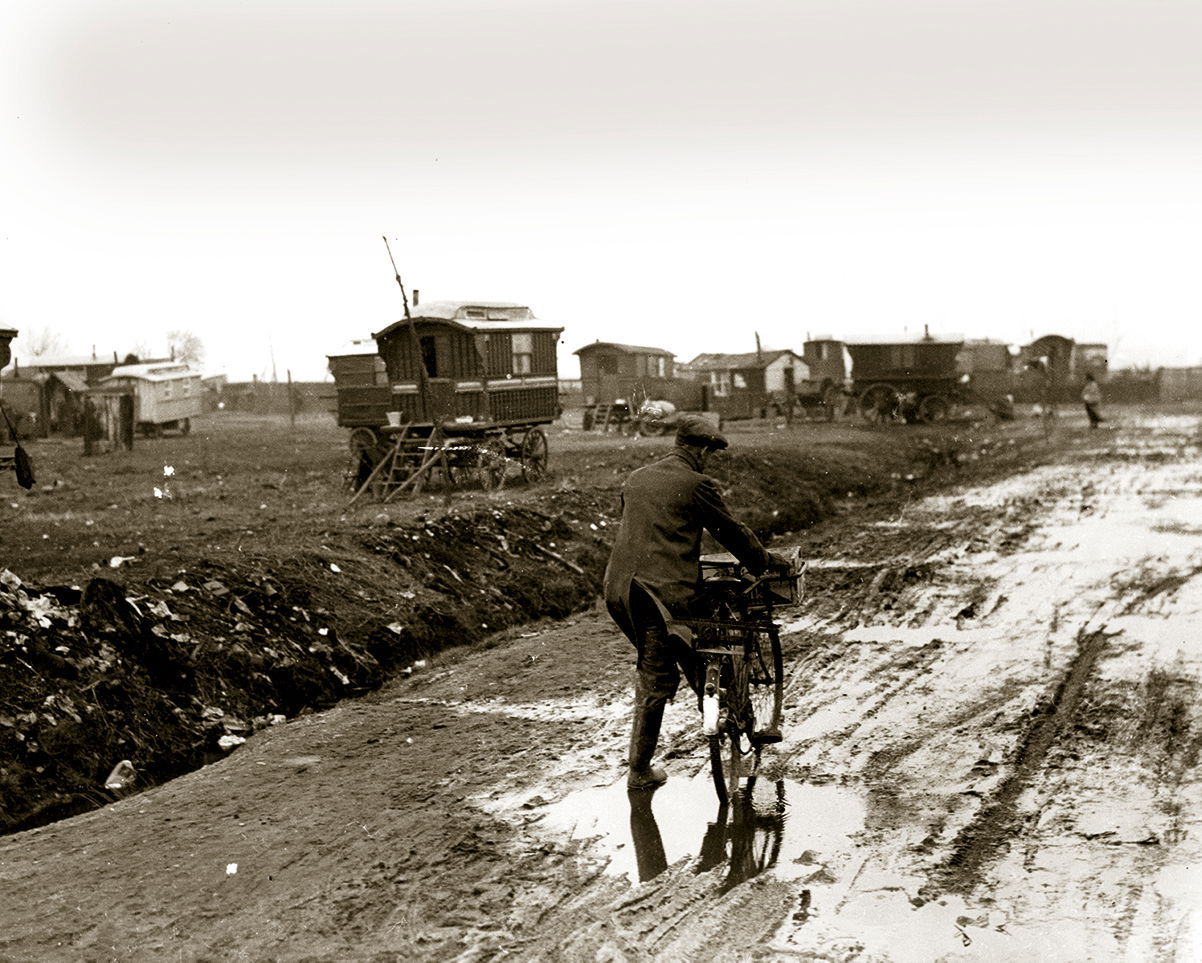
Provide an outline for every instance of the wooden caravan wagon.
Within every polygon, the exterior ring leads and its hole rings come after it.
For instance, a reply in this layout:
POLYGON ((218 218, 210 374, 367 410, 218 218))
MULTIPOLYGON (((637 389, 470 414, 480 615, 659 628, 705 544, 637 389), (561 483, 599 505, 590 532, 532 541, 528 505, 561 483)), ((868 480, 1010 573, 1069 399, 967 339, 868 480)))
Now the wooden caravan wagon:
POLYGON ((852 360, 853 387, 861 415, 867 420, 877 422, 899 420, 931 423, 944 421, 950 416, 954 405, 967 402, 968 394, 956 361, 963 345, 963 340, 941 340, 925 337, 919 340, 888 342, 861 342, 846 345, 852 360))
POLYGON ((162 436, 164 429, 177 429, 186 434, 190 431, 192 418, 203 413, 204 401, 201 373, 183 362, 159 362, 116 366, 109 376, 101 380, 100 386, 108 392, 117 389, 124 389, 134 397, 134 422, 138 430, 146 435, 162 436))
POLYGON ((542 427, 560 416, 556 348, 562 328, 538 320, 527 306, 497 302, 429 302, 413 308, 412 317, 395 322, 374 335, 376 354, 367 354, 366 346, 329 357, 336 384, 338 424, 351 428, 351 479, 357 491, 388 498, 403 490, 417 490, 436 472, 448 483, 469 476, 488 489, 501 484, 509 460, 517 460, 526 479, 535 480, 546 474, 548 443, 542 427))

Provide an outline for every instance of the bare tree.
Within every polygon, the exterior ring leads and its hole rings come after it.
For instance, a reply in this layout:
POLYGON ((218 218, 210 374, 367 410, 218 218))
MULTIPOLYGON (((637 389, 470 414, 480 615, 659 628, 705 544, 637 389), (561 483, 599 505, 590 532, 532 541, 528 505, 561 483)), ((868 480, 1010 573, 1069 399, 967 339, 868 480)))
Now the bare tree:
POLYGON ((204 344, 198 335, 188 330, 175 330, 167 333, 167 343, 171 357, 175 360, 194 364, 198 364, 203 360, 205 352, 204 344))
POLYGON ((20 346, 23 353, 35 357, 64 353, 66 349, 65 341, 60 333, 47 328, 30 328, 22 331, 20 335, 20 346))

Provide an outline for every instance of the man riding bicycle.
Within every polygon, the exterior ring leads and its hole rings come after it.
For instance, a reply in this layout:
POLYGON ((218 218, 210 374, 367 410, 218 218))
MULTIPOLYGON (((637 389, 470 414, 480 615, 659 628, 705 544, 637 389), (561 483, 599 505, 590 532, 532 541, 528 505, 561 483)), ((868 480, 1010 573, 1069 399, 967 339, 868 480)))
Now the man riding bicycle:
POLYGON ((667 630, 670 619, 695 616, 701 584, 700 558, 702 535, 705 529, 755 575, 774 565, 788 566, 788 561, 767 551, 752 531, 729 514, 715 480, 703 472, 712 452, 729 447, 727 439, 704 418, 686 414, 678 420, 674 449, 665 457, 632 472, 623 487, 621 520, 605 575, 604 596, 611 617, 638 650, 633 718, 628 759, 628 789, 653 789, 667 780, 664 769, 651 765, 667 701, 675 696, 682 673, 699 698, 705 679, 701 661, 687 642, 667 630))

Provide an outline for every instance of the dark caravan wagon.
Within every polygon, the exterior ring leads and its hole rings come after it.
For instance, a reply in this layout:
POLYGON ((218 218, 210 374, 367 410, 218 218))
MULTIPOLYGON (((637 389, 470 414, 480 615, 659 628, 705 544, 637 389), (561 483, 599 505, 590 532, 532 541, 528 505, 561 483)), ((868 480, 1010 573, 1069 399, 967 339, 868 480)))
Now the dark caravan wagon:
POLYGON ((414 305, 411 316, 374 333, 375 353, 362 342, 356 350, 328 357, 335 378, 338 424, 350 428, 351 463, 348 478, 358 497, 367 492, 384 501, 404 491, 418 491, 437 475, 446 486, 472 480, 489 490, 503 483, 508 465, 517 462, 526 480, 538 480, 546 474, 549 448, 543 427, 560 416, 556 350, 562 328, 539 320, 527 306, 509 303, 445 301, 414 305))
POLYGON ((898 421, 934 423, 947 420, 956 405, 967 403, 972 398, 959 371, 957 359, 963 345, 963 340, 941 340, 926 337, 911 341, 847 343, 846 347, 852 359, 853 390, 861 417, 872 422, 898 421))

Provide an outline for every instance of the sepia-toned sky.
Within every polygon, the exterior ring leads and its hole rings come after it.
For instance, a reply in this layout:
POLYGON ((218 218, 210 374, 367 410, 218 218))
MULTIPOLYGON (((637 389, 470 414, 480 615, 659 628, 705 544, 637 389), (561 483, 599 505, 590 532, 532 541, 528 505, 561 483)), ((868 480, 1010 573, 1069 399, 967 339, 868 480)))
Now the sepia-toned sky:
POLYGON ((206 369, 236 377, 324 378, 326 353, 401 316, 401 302, 381 236, 388 236, 404 281, 425 299, 513 300, 564 326, 560 374, 579 373, 572 351, 596 339, 664 346, 685 361, 702 352, 800 346, 809 333, 843 337, 954 334, 1019 342, 1050 332, 1111 345, 1112 366, 1202 364, 1202 287, 1198 280, 1202 195, 1202 8, 1195 0, 500 0, 354 0, 286 3, 263 0, 6 0, 0 24, 0 322, 32 337, 52 331, 69 351, 162 353, 170 329, 194 330, 207 345, 206 369))

